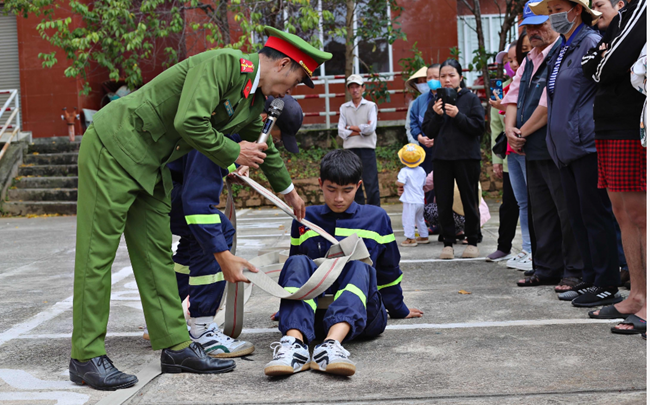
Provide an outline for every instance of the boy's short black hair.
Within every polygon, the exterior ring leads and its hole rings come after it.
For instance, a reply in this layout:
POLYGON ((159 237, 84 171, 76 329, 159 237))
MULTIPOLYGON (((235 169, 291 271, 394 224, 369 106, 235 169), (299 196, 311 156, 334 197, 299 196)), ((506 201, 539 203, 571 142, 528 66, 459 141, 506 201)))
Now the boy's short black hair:
POLYGON ((326 154, 321 161, 320 172, 320 177, 323 182, 327 180, 341 186, 352 184, 356 185, 361 180, 362 174, 362 163, 358 156, 351 151, 343 149, 337 149, 326 154))

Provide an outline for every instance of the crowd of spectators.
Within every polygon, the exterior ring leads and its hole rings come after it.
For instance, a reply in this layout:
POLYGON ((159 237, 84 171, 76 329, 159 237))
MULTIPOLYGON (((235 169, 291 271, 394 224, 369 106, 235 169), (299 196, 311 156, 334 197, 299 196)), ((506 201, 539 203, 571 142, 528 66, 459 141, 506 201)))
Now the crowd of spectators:
MULTIPOLYGON (((508 260, 508 266, 525 271, 525 277, 516 283, 521 287, 553 285, 559 299, 578 307, 602 307, 588 313, 591 318, 625 320, 610 329, 618 334, 646 334, 646 146, 645 119, 646 97, 646 0, 588 0, 544 0, 527 2, 519 25, 523 34, 496 57, 496 64, 503 67, 502 87, 494 89, 489 116, 493 150, 492 160, 494 176, 503 179, 503 201, 499 210, 499 235, 497 249, 485 257, 487 261, 508 260), (519 223, 523 245, 515 256, 512 243, 519 223), (627 285, 631 292, 625 298, 618 288, 627 285)), ((441 64, 424 67, 409 78, 408 85, 422 94, 409 107, 406 126, 409 142, 423 148, 421 167, 428 178, 423 191, 433 190, 425 197, 424 216, 432 233, 439 233, 444 246, 440 259, 454 259, 454 244, 461 238, 466 245, 462 258, 479 257, 480 228, 486 217, 481 211, 479 184, 481 153, 480 141, 485 132, 485 108, 477 96, 465 86, 462 67, 456 59, 449 59, 441 64)), ((406 247, 419 244, 414 235, 406 247)))

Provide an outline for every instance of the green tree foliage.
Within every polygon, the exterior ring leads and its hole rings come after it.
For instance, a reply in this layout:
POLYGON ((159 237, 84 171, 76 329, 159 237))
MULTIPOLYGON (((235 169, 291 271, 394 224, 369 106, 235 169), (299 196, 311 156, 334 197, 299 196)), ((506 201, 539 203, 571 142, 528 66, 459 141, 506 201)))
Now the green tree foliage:
MULTIPOLYGON (((85 81, 81 94, 88 94, 91 89, 86 79, 89 72, 96 67, 106 68, 111 81, 124 80, 130 89, 135 89, 143 84, 141 65, 161 62, 165 66, 170 66, 194 53, 187 44, 201 45, 203 49, 227 47, 259 49, 262 45, 251 41, 256 35, 261 38, 263 24, 287 29, 291 32, 308 32, 318 26, 319 14, 311 5, 309 0, 258 1, 244 0, 183 1, 173 0, 100 0, 89 2, 77 0, 5 0, 4 10, 26 18, 31 15, 41 18, 37 28, 41 37, 60 50, 71 63, 65 70, 66 77, 79 77, 85 81), (232 38, 228 16, 234 17, 239 29, 240 37, 232 38), (294 7, 298 10, 285 18, 284 7, 294 7)), ((39 54, 44 67, 53 67, 57 62, 57 51, 39 54)), ((318 36, 306 37, 315 45, 320 46, 318 36)), ((332 18, 331 13, 323 11, 323 19, 332 18)))

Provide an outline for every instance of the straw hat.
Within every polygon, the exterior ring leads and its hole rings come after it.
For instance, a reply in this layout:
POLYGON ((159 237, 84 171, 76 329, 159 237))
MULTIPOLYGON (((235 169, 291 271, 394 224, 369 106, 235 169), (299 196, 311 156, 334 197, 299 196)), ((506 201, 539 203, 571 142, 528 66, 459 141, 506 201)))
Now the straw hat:
MULTIPOLYGON (((602 15, 600 12, 593 10, 589 7, 589 0, 566 0, 582 6, 584 10, 588 12, 592 17, 592 25, 594 25, 602 15)), ((549 0, 543 0, 535 3, 530 3, 530 9, 537 15, 549 15, 547 4, 549 0)))
POLYGON ((426 154, 424 150, 421 146, 414 144, 407 144, 397 153, 402 163, 407 166, 412 168, 416 167, 420 165, 424 159, 426 154))
POLYGON ((426 80, 428 67, 426 66, 423 67, 417 71, 407 80, 406 85, 415 91, 418 92, 418 90, 415 84, 416 84, 417 79, 421 78, 425 78, 426 80))

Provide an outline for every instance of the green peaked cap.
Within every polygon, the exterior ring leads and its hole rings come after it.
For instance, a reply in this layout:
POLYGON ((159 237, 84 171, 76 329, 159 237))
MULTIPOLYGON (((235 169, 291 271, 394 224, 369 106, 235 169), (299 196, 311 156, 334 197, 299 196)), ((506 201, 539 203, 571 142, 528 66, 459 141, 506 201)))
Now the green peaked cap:
POLYGON ((284 54, 300 65, 307 74, 302 82, 311 88, 315 88, 311 78, 315 70, 323 63, 331 59, 333 54, 322 51, 314 47, 301 38, 296 35, 285 32, 269 26, 265 26, 264 31, 269 37, 264 46, 274 49, 284 54))

